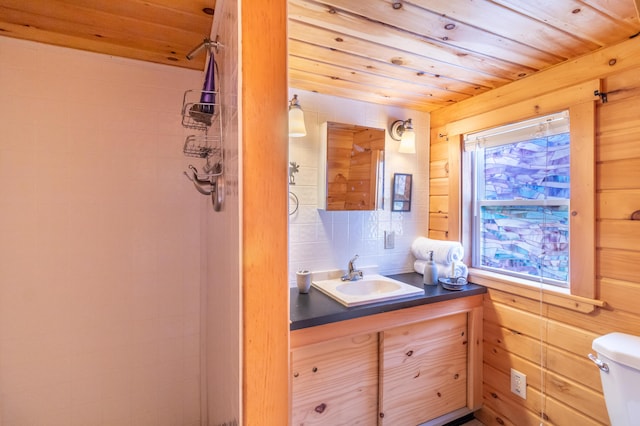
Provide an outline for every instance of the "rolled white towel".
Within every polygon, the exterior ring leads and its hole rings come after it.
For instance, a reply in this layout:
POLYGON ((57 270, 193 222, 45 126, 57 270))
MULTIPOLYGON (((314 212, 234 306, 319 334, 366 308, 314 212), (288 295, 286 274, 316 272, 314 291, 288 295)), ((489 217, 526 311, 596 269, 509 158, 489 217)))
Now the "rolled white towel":
MULTIPOLYGON (((438 277, 450 277, 452 269, 452 264, 454 265, 455 277, 463 277, 466 279, 468 276, 468 269, 467 265, 462 262, 456 262, 448 264, 435 263, 438 270, 438 277)), ((419 273, 424 275, 424 271, 426 263, 426 260, 417 259, 414 263, 414 268, 415 272, 419 273)))
POLYGON ((445 264, 450 264, 453 262, 461 261, 464 255, 464 250, 461 244, 455 241, 446 241, 430 239, 425 237, 419 237, 412 243, 411 250, 414 256, 419 260, 429 260, 429 251, 433 251, 433 260, 438 263, 445 264))

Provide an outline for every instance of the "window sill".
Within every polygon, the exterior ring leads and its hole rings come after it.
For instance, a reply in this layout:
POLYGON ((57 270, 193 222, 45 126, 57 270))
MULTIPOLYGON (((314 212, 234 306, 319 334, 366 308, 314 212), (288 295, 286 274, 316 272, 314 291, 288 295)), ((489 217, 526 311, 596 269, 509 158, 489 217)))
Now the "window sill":
POLYGON ((469 268, 469 281, 486 287, 511 293, 520 296, 535 300, 541 300, 545 303, 584 313, 588 313, 592 312, 597 308, 605 307, 606 302, 579 296, 571 295, 569 289, 543 284, 535 283, 531 281, 503 275, 475 268, 469 268))

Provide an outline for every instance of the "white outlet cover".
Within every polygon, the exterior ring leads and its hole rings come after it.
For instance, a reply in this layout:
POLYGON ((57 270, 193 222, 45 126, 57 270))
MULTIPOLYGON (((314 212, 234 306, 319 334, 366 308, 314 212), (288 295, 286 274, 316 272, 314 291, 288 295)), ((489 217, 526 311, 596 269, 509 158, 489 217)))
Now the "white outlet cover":
POLYGON ((511 392, 519 396, 524 399, 526 399, 526 375, 512 368, 511 369, 511 392))
POLYGON ((395 247, 395 232, 393 231, 384 231, 384 248, 387 249, 394 249, 395 247))

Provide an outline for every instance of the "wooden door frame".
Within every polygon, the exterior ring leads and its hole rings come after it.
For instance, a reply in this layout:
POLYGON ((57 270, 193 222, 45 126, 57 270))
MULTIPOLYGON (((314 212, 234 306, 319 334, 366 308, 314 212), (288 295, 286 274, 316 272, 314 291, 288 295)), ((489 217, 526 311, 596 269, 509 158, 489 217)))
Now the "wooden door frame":
POLYGON ((289 322, 288 261, 287 166, 288 150, 287 127, 287 2, 279 0, 240 0, 240 99, 241 177, 240 188, 242 203, 242 358, 242 425, 288 424, 289 410, 288 368, 289 322))

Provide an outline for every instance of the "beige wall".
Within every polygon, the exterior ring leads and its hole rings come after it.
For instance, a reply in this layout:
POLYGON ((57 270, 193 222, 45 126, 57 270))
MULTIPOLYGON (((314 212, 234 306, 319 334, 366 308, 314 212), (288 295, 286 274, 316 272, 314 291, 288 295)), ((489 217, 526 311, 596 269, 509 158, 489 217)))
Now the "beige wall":
POLYGON ((202 73, 0 37, 0 313, 0 425, 117 425, 199 424, 200 197, 181 174, 189 161, 181 154, 184 137, 179 114, 183 90, 201 84, 202 73))
MULTIPOLYGON (((608 103, 596 102, 596 265, 597 293, 608 305, 586 314, 526 297, 518 291, 490 290, 484 302, 484 406, 477 415, 485 424, 522 426, 543 424, 566 425, 609 425, 598 370, 587 358, 594 337, 614 331, 640 335, 640 245, 640 222, 629 220, 632 212, 640 208, 640 152, 639 148, 640 124, 637 112, 640 107, 640 39, 634 39, 595 53, 448 108, 431 113, 432 134, 445 133, 448 123, 471 117, 588 80, 601 77, 603 90, 609 92, 608 103), (526 402, 509 392, 509 368, 514 368, 525 373, 529 383, 526 402)), ((431 212, 447 218, 446 209, 453 204, 451 198, 456 196, 457 176, 444 175, 431 180, 431 212)), ((455 154, 460 148, 453 143, 433 143, 431 151, 432 168, 444 161, 456 161, 455 154)), ((448 220, 432 222, 431 236, 459 235, 456 212, 448 220)))

